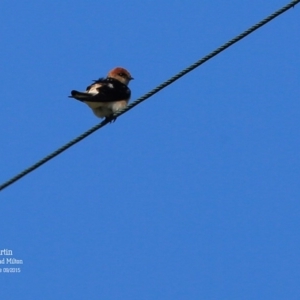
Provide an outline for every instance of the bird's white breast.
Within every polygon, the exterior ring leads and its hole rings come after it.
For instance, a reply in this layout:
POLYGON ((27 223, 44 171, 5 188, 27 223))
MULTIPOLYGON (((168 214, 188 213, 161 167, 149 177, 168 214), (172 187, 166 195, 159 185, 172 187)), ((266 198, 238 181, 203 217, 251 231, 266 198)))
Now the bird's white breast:
POLYGON ((107 103, 101 102, 96 103, 92 102, 85 102, 93 111, 95 115, 101 118, 108 117, 127 106, 128 101, 124 100, 120 100, 122 101, 108 102, 107 103))

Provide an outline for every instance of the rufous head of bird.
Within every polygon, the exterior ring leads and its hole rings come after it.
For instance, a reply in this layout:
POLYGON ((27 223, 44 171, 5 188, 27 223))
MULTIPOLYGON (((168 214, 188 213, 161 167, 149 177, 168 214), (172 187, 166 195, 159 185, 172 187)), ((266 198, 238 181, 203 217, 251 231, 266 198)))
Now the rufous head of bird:
POLYGON ((128 85, 130 80, 133 80, 133 78, 129 72, 125 69, 121 67, 116 67, 109 72, 107 76, 108 78, 112 78, 117 80, 126 85, 128 85))

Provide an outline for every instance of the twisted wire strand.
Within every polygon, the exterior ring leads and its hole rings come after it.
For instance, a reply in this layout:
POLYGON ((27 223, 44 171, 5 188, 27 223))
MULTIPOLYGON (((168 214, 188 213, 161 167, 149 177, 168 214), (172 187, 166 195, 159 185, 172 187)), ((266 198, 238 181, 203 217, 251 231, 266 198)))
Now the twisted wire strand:
MULTIPOLYGON (((232 39, 188 67, 150 91, 130 104, 125 108, 117 112, 114 116, 116 118, 127 112, 137 105, 144 101, 166 87, 212 58, 239 41, 258 29, 285 12, 300 2, 300 0, 294 0, 280 9, 276 11, 267 17, 232 39)), ((0 185, 0 191, 12 184, 31 172, 58 155, 77 143, 85 138, 97 130, 103 127, 109 123, 109 120, 104 120, 79 136, 42 159, 30 167, 24 170, 20 173, 13 177, 7 181, 0 185)))

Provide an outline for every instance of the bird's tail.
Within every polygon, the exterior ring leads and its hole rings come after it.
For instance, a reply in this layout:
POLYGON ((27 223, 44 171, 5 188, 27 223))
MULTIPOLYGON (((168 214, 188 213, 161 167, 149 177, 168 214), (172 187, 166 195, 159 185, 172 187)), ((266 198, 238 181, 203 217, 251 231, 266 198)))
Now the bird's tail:
POLYGON ((74 98, 78 100, 83 101, 90 99, 93 95, 88 93, 76 91, 77 90, 72 90, 71 92, 71 96, 68 97, 73 98, 74 98))

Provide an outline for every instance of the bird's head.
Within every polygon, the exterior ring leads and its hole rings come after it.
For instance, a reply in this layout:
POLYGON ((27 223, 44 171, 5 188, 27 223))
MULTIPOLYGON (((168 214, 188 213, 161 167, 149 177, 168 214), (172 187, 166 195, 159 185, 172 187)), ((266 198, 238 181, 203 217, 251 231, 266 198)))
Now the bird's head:
POLYGON ((130 74, 127 70, 121 67, 116 67, 108 73, 107 77, 109 78, 113 78, 117 80, 126 85, 128 85, 129 81, 133 79, 130 74))

